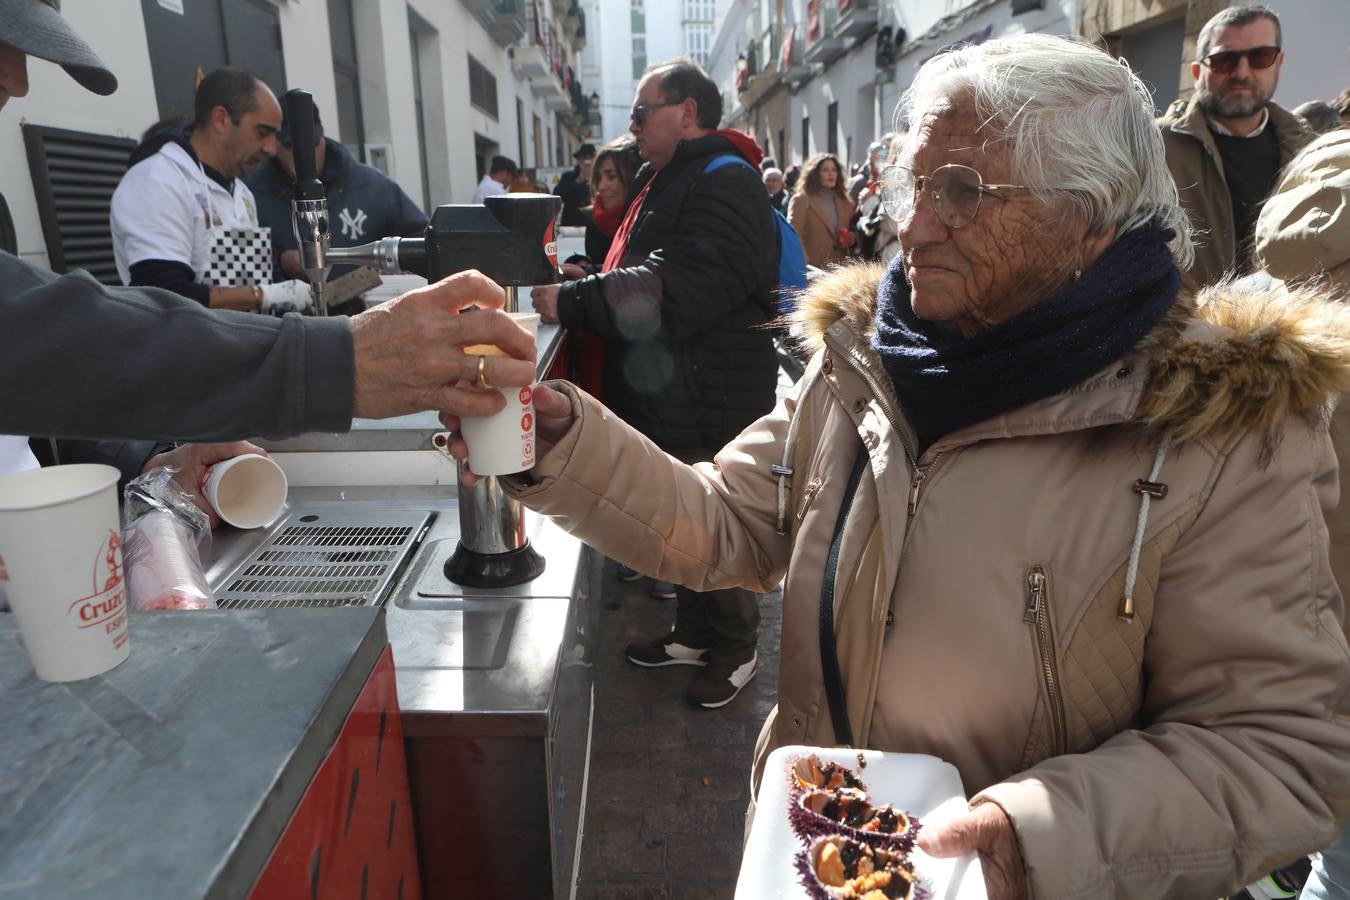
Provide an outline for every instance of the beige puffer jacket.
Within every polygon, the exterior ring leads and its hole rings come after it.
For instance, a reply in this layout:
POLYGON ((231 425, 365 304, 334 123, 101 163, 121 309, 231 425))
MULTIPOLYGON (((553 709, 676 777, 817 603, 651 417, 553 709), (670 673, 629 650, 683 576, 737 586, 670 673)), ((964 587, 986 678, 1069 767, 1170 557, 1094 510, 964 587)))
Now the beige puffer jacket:
MULTIPOLYGON (((1234 223, 1232 205, 1222 161, 1197 96, 1193 94, 1190 100, 1176 100, 1158 121, 1162 133, 1167 164, 1176 184, 1181 202, 1186 209, 1195 232, 1195 254, 1193 263, 1186 273, 1188 283, 1197 287, 1215 284, 1237 264, 1239 251, 1234 223)), ((1268 107, 1270 116, 1268 126, 1274 129, 1280 145, 1280 164, 1283 168, 1314 136, 1301 119, 1272 102, 1268 107)))
POLYGON ((1274 277, 1290 281, 1298 281, 1326 273, 1331 286, 1344 299, 1350 299, 1350 128, 1343 128, 1321 136, 1306 147, 1289 165, 1272 195, 1262 208, 1256 225, 1255 252, 1258 262, 1274 277))
POLYGON ((1328 567, 1323 511, 1337 499, 1337 477, 1323 413, 1350 370, 1350 321, 1343 310, 1290 295, 1210 297, 1199 316, 1179 306, 1132 354, 1071 390, 950 435, 911 462, 908 434, 887 377, 868 345, 879 267, 851 267, 814 284, 797 322, 815 355, 795 393, 720 452, 714 464, 682 467, 570 385, 577 421, 512 494, 627 566, 702 590, 735 585, 766 592, 785 578, 779 704, 760 736, 755 769, 775 745, 834 743, 821 677, 817 625, 822 576, 849 468, 863 445, 871 461, 847 519, 837 572, 836 632, 852 727, 860 746, 934 754, 955 764, 974 802, 998 802, 1014 822, 1035 898, 1214 898, 1331 841, 1350 806, 1350 655, 1341 629, 1342 603, 1328 567), (1167 484, 1166 496, 1151 500, 1142 528, 1131 618, 1119 617, 1144 494, 1133 489, 1138 478, 1167 484), (772 468, 786 460, 794 474, 782 482, 772 468))
MULTIPOLYGON (((1324 135, 1305 147, 1288 165, 1272 195, 1262 208, 1256 227, 1255 257, 1269 275, 1292 284, 1314 279, 1343 302, 1350 302, 1350 129, 1343 128, 1324 135)), ((1331 566, 1343 593, 1350 592, 1350 502, 1343 503, 1327 518, 1331 539, 1331 566)), ((1342 472, 1350 468, 1350 398, 1342 397, 1331 423, 1332 440, 1342 472)))

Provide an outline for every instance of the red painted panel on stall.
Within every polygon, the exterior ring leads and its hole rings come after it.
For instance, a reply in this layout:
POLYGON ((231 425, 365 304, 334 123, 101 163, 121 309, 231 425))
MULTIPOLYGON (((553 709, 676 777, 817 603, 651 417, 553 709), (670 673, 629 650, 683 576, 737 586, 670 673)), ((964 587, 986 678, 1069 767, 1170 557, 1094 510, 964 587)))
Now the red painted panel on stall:
POLYGON ((391 649, 386 648, 357 700, 334 745, 310 785, 250 895, 250 900, 307 900, 311 898, 350 898, 358 900, 418 900, 421 896, 402 729, 391 649))

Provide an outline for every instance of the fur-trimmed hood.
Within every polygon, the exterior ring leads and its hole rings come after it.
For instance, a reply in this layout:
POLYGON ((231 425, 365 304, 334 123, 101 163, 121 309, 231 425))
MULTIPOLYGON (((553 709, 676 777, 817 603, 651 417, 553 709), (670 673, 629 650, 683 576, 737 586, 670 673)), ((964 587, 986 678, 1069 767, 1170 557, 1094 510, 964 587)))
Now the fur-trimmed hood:
MULTIPOLYGON (((1220 441, 1244 431, 1254 431, 1272 446, 1290 414, 1313 420, 1326 414, 1335 397, 1350 388, 1350 309, 1317 291, 1274 284, 1263 286, 1224 282, 1182 299, 1130 354, 1145 357, 1149 374, 1137 411, 1137 420, 1152 432, 1180 441, 1208 438, 1220 441)), ((848 319, 859 342, 869 344, 875 332, 876 295, 884 270, 879 264, 861 264, 840 268, 813 282, 801 296, 791 319, 791 332, 799 347, 812 355, 824 346, 826 332, 841 319, 848 319)))

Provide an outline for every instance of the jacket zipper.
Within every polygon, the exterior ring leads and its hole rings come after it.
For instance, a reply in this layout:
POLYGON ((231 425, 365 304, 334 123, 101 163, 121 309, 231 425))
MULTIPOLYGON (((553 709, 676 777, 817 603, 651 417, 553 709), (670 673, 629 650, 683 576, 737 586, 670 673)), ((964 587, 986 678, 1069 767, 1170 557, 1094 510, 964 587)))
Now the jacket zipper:
POLYGON ((796 511, 796 521, 800 522, 810 504, 823 485, 823 481, 820 476, 816 476, 809 481, 803 491, 803 494, 796 511))
POLYGON ((921 487, 930 474, 935 470, 946 451, 938 451, 928 465, 914 467, 914 473, 909 490, 907 506, 908 515, 912 517, 916 512, 919 502, 921 487))
POLYGON ((1049 582, 1045 567, 1037 565, 1031 568, 1027 575, 1027 599, 1023 619, 1024 623, 1033 626, 1040 661, 1041 673, 1047 691, 1054 737, 1054 754, 1066 753, 1067 737, 1064 706, 1061 694, 1049 618, 1048 588, 1049 582))
POLYGON ((887 394, 862 360, 855 355, 857 349, 850 347, 846 354, 851 366, 868 385, 881 407, 887 419, 899 437, 912 467, 917 469, 918 454, 908 425, 892 407, 887 394))

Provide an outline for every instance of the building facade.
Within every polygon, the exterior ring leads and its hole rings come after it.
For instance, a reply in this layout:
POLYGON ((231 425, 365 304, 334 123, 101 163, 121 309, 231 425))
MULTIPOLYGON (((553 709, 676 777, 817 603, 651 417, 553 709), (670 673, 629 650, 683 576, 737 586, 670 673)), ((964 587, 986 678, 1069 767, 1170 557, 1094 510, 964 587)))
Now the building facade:
POLYGON ((56 67, 35 59, 30 64, 30 96, 10 102, 0 120, 0 145, 7 159, 28 161, 0 170, 0 190, 10 207, 22 257, 62 270, 83 265, 81 229, 104 230, 97 239, 106 243, 106 202, 121 173, 116 161, 156 120, 190 113, 193 92, 199 76, 225 64, 255 69, 279 96, 288 88, 303 87, 313 94, 327 133, 351 149, 355 156, 384 171, 425 208, 469 200, 491 156, 501 153, 530 168, 570 165, 572 153, 593 129, 590 93, 579 75, 579 58, 587 43, 588 16, 576 0, 65 0, 63 14, 119 77, 119 90, 105 99, 87 93, 56 67), (68 221, 60 199, 76 188, 63 182, 62 153, 69 151, 83 161, 105 154, 100 185, 89 186, 84 223, 68 221))
MULTIPOLYGON (((718 26, 726 12, 736 5, 732 0, 590 0, 594 6, 598 23, 594 70, 599 72, 600 120, 598 131, 606 141, 620 136, 628 131, 628 113, 641 75, 649 66, 675 58, 686 57, 708 67, 718 33, 718 26)), ((590 58, 589 49, 583 56, 583 73, 590 58)))
MULTIPOLYGON (((864 160, 867 146, 876 136, 907 124, 893 120, 897 102, 923 62, 950 46, 1031 32, 1083 37, 1125 58, 1153 91, 1157 111, 1191 92, 1190 64, 1199 30, 1214 13, 1228 4, 1217 0, 734 0, 723 16, 709 61, 710 72, 723 88, 728 123, 752 134, 781 165, 799 164, 817 152, 833 152, 852 164, 864 160)), ((1310 99, 1330 99, 1350 82, 1350 18, 1344 17, 1344 0, 1266 0, 1281 18, 1286 58, 1276 99, 1288 108, 1310 99)))

